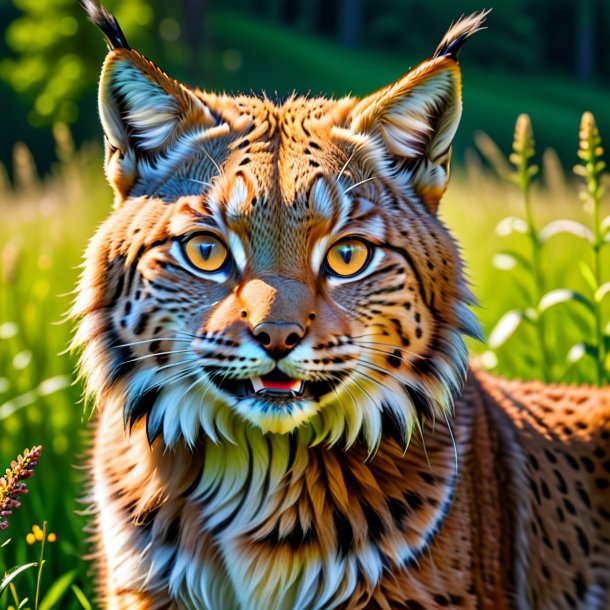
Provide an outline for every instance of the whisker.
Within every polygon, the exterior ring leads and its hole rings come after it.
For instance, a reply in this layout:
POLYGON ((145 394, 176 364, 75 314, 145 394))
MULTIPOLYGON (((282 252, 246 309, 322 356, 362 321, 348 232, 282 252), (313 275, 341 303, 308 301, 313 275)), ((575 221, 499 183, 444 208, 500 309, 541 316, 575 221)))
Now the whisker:
POLYGON ((343 174, 352 160, 354 156, 356 151, 355 148, 354 149, 345 163, 341 169, 335 181, 337 185, 343 174))
POLYGON ((150 343, 157 341, 170 341, 175 342, 190 343, 190 341, 183 339, 164 337, 155 337, 157 338, 148 339, 126 343, 116 345, 112 346, 112 349, 115 349, 129 347, 150 343))
POLYGON ((141 361, 159 356, 165 355, 169 355, 185 353, 192 353, 192 350, 174 350, 170 351, 158 352, 148 354, 131 359, 123 361, 124 364, 131 363, 141 361))
MULTIPOLYGON (((404 348, 392 344, 376 341, 369 341, 365 342, 361 341, 352 341, 353 344, 358 346, 375 345, 392 348, 394 350, 398 350, 411 356, 421 359, 427 360, 429 357, 418 353, 408 349, 404 348)), ((351 337, 354 339, 359 337, 351 337)), ((364 338, 367 335, 363 335, 364 338)))
POLYGON ((201 148, 204 153, 213 164, 217 171, 219 175, 220 175, 224 174, 222 170, 216 161, 205 148, 201 148))
POLYGON ((451 437, 454 450, 455 471, 458 472, 458 451, 456 442, 451 424, 446 414, 443 410, 443 415, 448 428, 449 433, 451 437))
POLYGON ((402 385, 410 387, 414 387, 412 382, 407 379, 402 378, 395 375, 389 371, 371 363, 367 361, 359 360, 357 364, 391 377, 397 381, 402 385))
MULTIPOLYGON (((360 349, 374 353, 382 354, 388 356, 394 356, 393 351, 381 349, 365 346, 365 344, 361 344, 354 342, 354 344, 361 348, 360 349)), ((408 355, 413 355, 418 356, 418 354, 412 354, 405 350, 408 355)), ((399 349, 398 347, 394 349, 399 349)))
POLYGON ((367 182, 374 180, 378 178, 377 176, 373 176, 360 181, 354 184, 347 188, 344 192, 345 194, 349 192, 359 186, 367 182))
POLYGON ((203 185, 210 188, 212 187, 212 184, 208 182, 198 180, 190 178, 188 180, 195 183, 203 185))

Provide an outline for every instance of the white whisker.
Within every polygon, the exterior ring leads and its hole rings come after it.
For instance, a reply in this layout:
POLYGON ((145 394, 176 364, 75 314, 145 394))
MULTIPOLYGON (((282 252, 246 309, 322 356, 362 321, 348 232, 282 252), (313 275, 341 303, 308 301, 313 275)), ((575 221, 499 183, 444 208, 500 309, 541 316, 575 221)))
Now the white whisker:
POLYGON ((346 194, 357 187, 367 182, 374 180, 378 178, 377 176, 373 176, 362 180, 352 185, 346 189, 345 189, 344 193, 346 194))

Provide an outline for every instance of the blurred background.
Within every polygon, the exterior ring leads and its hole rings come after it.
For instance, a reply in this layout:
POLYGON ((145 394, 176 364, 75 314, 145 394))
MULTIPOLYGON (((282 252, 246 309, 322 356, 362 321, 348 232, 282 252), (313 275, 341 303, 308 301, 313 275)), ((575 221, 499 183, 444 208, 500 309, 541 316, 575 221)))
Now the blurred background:
MULTIPOLYGON (((481 0, 254 0, 108 0, 107 5, 114 11, 130 43, 179 80, 210 90, 288 92, 293 90, 339 96, 350 92, 360 96, 390 82, 431 54, 452 21, 464 14, 487 7, 481 0)), ((541 140, 561 153, 570 151, 579 115, 585 107, 594 112, 608 102, 610 55, 605 45, 610 35, 610 3, 605 0, 496 0, 488 22, 490 30, 465 47, 462 58, 465 68, 465 113, 456 148, 459 158, 476 128, 484 130, 502 145, 508 145, 515 113, 526 110, 531 115, 541 140)), ((57 121, 69 123, 77 143, 91 139, 100 141, 95 100, 97 78, 105 47, 101 37, 82 17, 77 0, 0 0, 0 102, 2 111, 0 161, 9 163, 13 141, 24 141, 33 153, 40 171, 46 171, 54 158, 50 126, 57 121)))
MULTIPOLYGON (((73 373, 75 358, 66 351, 72 326, 64 321, 87 240, 111 207, 112 197, 102 172, 102 138, 96 108, 96 85, 105 50, 102 36, 84 17, 76 0, 0 0, 0 468, 26 447, 43 443, 43 455, 23 504, 0 539, 12 541, 0 549, 0 571, 37 559, 41 543, 25 536, 46 520, 58 541, 48 545, 41 586, 47 600, 40 610, 93 607, 92 566, 83 562, 87 505, 78 505, 86 456, 89 412, 80 402, 80 387, 73 373)), ((523 194, 505 180, 515 121, 522 111, 532 116, 540 177, 532 191, 539 225, 559 216, 590 222, 589 211, 582 206, 571 168, 577 160, 579 121, 584 110, 593 111, 602 135, 610 138, 610 3, 606 0, 496 0, 485 31, 466 44, 461 56, 464 81, 464 117, 455 142, 453 181, 442 206, 442 218, 461 242, 474 289, 482 304, 476 312, 488 332, 506 311, 521 306, 533 289, 526 267, 514 279, 498 270, 497 250, 511 248, 529 257, 528 245, 510 223, 495 233, 498 222, 507 215, 524 216, 523 194)), ((489 7, 476 0, 179 0, 106 0, 106 5, 114 12, 131 44, 176 78, 194 87, 231 92, 265 91, 270 96, 296 91, 335 96, 366 94, 394 80, 432 53, 449 25, 461 15, 489 7)), ((518 378, 545 377, 534 348, 536 340, 524 330, 520 341, 497 346, 471 345, 488 367, 518 378)), ((570 282, 581 291, 590 290, 572 263, 589 258, 588 245, 559 236, 542 263, 547 290, 570 282)), ((587 319, 568 324, 552 312, 547 328, 547 349, 564 355, 578 337, 593 332, 587 319), (548 332, 555 315, 562 332, 548 332)), ((0 596, 0 610, 30 598, 22 607, 34 607, 35 569, 27 570, 14 580, 15 590, 0 596)), ((556 362, 547 378, 568 381, 596 381, 591 366, 577 358, 568 366, 556 362)))

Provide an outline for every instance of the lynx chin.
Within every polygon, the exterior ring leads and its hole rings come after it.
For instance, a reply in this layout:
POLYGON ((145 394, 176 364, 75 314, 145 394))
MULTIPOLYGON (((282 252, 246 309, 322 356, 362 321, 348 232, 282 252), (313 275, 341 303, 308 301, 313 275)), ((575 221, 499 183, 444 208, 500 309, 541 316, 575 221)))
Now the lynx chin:
POLYGON ((96 403, 95 437, 89 464, 88 496, 92 506, 99 605, 110 610, 281 610, 376 609, 601 610, 610 604, 610 391, 507 382, 470 369, 463 335, 480 335, 456 245, 436 213, 448 182, 452 143, 461 115, 461 74, 456 55, 465 41, 482 28, 487 11, 462 18, 451 27, 432 56, 392 84, 362 99, 218 95, 182 86, 129 46, 115 18, 93 0, 80 1, 110 47, 100 78, 99 109, 105 137, 105 173, 115 195, 115 207, 89 244, 73 312, 87 397, 96 403))

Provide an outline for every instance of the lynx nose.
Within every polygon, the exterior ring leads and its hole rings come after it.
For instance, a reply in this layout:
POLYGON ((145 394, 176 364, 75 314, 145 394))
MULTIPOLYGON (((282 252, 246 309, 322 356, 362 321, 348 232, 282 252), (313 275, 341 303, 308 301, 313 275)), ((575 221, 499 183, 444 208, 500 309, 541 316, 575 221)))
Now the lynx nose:
POLYGON ((283 358, 301 341, 306 331, 298 324, 290 322, 276 321, 269 321, 257 325, 253 330, 253 335, 255 339, 267 352, 271 356, 278 361, 283 358))

